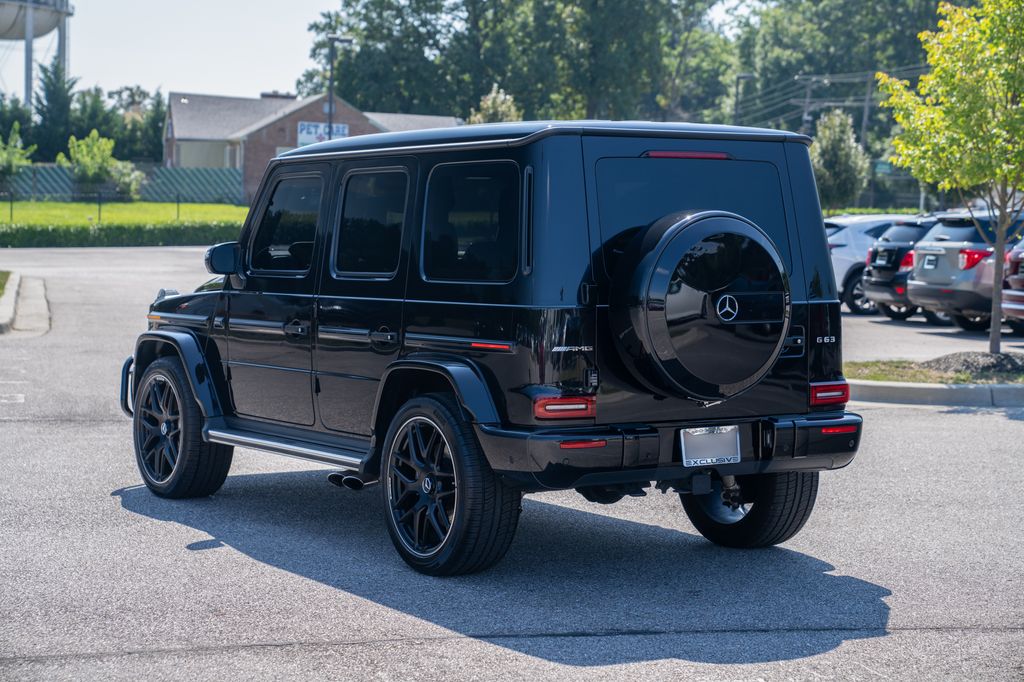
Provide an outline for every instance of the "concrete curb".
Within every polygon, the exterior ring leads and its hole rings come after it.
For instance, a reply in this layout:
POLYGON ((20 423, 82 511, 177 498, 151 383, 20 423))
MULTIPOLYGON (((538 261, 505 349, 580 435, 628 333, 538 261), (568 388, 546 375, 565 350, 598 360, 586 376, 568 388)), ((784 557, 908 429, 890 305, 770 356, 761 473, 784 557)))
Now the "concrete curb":
POLYGON ((939 384, 849 380, 852 400, 871 402, 880 402, 950 406, 1007 407, 1024 407, 1024 384, 939 384))
POLYGON ((0 298, 0 334, 9 332, 12 328, 15 314, 17 296, 20 286, 20 278, 19 274, 15 272, 11 272, 5 286, 3 295, 0 298))

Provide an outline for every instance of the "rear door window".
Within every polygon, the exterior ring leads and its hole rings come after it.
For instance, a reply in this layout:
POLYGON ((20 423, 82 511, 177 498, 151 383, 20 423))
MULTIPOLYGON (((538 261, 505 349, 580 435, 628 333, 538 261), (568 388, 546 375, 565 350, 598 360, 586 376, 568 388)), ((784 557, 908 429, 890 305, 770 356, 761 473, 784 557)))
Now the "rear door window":
POLYGON ((596 174, 601 235, 605 246, 605 267, 609 274, 613 272, 616 261, 634 234, 667 214, 680 211, 723 210, 735 213, 751 221, 765 231, 776 245, 786 263, 791 264, 781 182, 775 165, 769 162, 728 160, 635 158, 601 158, 596 165, 596 174))
POLYGON ((335 247, 334 263, 335 271, 341 275, 391 276, 396 272, 399 260, 408 186, 408 176, 404 170, 362 172, 351 175, 344 184, 341 220, 335 247))

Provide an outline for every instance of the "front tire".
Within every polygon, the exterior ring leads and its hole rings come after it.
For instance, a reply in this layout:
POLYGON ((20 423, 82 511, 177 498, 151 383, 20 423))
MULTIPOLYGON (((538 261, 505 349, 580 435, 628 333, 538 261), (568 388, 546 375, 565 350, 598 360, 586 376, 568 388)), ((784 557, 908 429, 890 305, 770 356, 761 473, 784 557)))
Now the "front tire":
POLYGON ((202 437, 202 415, 180 360, 176 357, 161 357, 148 366, 139 382, 134 401, 133 430, 136 462, 145 484, 157 496, 175 499, 210 496, 220 489, 229 471, 233 455, 233 447, 205 442, 202 437))
POLYGON ((918 308, 908 305, 891 305, 878 302, 877 307, 882 314, 891 319, 899 321, 904 321, 916 314, 918 308))
POLYGON ((490 567, 504 556, 512 542, 520 514, 521 491, 503 483, 490 467, 471 427, 458 404, 449 395, 431 394, 411 399, 395 415, 386 436, 382 453, 380 479, 389 534, 402 559, 414 569, 427 575, 446 576, 474 573, 490 567))
POLYGON ((950 326, 952 322, 949 313, 939 312, 923 309, 923 314, 928 324, 941 327, 950 326))
POLYGON ((680 494, 682 505, 691 522, 704 537, 715 544, 735 548, 758 548, 779 544, 795 536, 805 524, 814 506, 818 488, 818 472, 788 472, 737 477, 744 505, 734 511, 724 504, 721 497, 722 488, 721 481, 714 481, 711 493, 704 495, 680 494))
POLYGON ((951 318, 954 324, 965 331, 976 332, 980 332, 988 330, 991 320, 989 316, 982 315, 978 316, 970 316, 959 314, 951 314, 951 318))

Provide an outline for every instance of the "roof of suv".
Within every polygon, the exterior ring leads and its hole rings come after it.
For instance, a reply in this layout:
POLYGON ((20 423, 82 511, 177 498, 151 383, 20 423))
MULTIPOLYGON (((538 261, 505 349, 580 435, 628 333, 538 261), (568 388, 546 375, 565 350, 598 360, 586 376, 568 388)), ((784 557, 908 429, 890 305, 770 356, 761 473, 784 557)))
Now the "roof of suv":
POLYGON ((545 136, 558 134, 639 136, 650 135, 697 139, 728 139, 766 141, 792 141, 809 144, 811 138, 791 132, 760 128, 688 123, 668 123, 629 121, 529 121, 525 122, 466 125, 450 128, 430 129, 354 136, 305 146, 282 154, 280 158, 289 158, 384 149, 471 145, 478 146, 494 144, 511 146, 526 143, 545 136))

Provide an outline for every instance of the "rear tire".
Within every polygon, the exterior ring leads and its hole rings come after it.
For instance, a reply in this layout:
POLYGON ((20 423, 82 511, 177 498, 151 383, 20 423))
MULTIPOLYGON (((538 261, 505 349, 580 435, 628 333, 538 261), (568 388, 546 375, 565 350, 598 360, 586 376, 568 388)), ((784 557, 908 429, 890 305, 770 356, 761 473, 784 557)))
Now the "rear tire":
POLYGON ((862 284, 862 280, 863 268, 860 268, 849 276, 843 292, 843 301, 850 312, 856 315, 868 315, 877 313, 877 307, 875 303, 866 297, 862 284))
POLYGON ((490 467, 471 427, 457 402, 448 394, 430 394, 414 398, 404 404, 392 420, 385 439, 382 453, 380 478, 389 535, 402 559, 414 569, 427 575, 448 576, 472 573, 491 567, 505 555, 513 539, 520 513, 521 491, 503 483, 490 467))
POLYGON ((176 357, 161 357, 149 365, 139 382, 134 401, 133 430, 136 462, 145 484, 155 494, 161 497, 178 499, 209 496, 217 492, 224 483, 232 462, 233 447, 209 443, 202 439, 203 417, 180 360, 176 357))
POLYGON ((950 314, 923 309, 923 314, 926 320, 930 325, 943 327, 952 325, 952 321, 949 315, 950 314))
POLYGON ((1024 336, 1024 320, 1011 318, 1007 320, 1007 324, 1010 328, 1013 334, 1017 336, 1024 336))
POLYGON ((898 306, 881 303, 877 303, 877 307, 880 312, 887 317, 894 320, 903 321, 908 319, 916 313, 918 309, 914 306, 906 305, 898 306))
POLYGON ((710 494, 702 495, 680 494, 682 505, 691 522, 704 537, 715 544, 735 548, 754 548, 772 546, 786 541, 798 533, 807 521, 814 506, 818 488, 818 472, 788 472, 737 477, 745 504, 735 513, 721 501, 721 481, 716 481, 710 494))
POLYGON ((954 324, 965 331, 976 332, 986 331, 990 327, 991 319, 989 316, 968 316, 960 314, 951 314, 951 318, 954 324))

